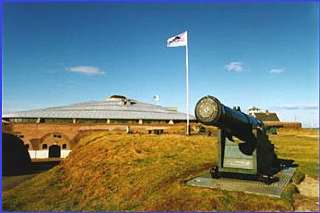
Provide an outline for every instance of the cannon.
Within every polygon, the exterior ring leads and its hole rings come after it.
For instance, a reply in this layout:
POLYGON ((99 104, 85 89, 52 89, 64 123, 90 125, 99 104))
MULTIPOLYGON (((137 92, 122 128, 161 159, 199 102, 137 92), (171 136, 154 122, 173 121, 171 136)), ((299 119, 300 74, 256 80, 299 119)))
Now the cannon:
POLYGON ((278 180, 274 175, 280 170, 281 166, 274 150, 274 146, 270 141, 266 132, 263 122, 252 116, 241 112, 240 107, 235 107, 232 109, 224 105, 216 98, 212 96, 205 96, 200 99, 196 105, 195 110, 195 115, 198 121, 206 125, 219 127, 217 148, 218 152, 218 165, 210 169, 210 173, 213 178, 217 178, 225 176, 244 179, 249 178, 249 179, 253 178, 268 184, 275 182, 278 180))

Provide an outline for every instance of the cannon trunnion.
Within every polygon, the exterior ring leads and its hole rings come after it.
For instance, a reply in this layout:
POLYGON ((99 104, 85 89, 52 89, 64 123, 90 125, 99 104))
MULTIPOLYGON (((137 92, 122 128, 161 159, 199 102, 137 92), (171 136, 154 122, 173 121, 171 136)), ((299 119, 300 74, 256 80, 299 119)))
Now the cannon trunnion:
POLYGON ((219 128, 218 137, 218 165, 210 170, 211 175, 214 179, 223 176, 238 178, 254 178, 267 183, 271 183, 278 180, 272 176, 280 169, 280 165, 274 150, 274 145, 269 141, 263 122, 254 117, 241 112, 239 107, 232 109, 224 105, 216 98, 212 96, 205 96, 198 101, 195 108, 195 114, 198 121, 206 125, 215 126, 219 128))

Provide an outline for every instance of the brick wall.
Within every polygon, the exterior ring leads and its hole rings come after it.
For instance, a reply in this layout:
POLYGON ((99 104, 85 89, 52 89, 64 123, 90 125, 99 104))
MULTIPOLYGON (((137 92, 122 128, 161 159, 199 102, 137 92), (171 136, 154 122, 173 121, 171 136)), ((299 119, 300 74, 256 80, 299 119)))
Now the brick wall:
MULTIPOLYGON (((29 144, 29 150, 41 150, 44 143, 49 147, 51 145, 56 144, 62 147, 62 145, 66 145, 68 149, 72 149, 78 140, 77 135, 81 133, 81 132, 97 130, 103 130, 113 132, 128 133, 126 132, 134 133, 149 134, 151 129, 152 133, 154 130, 161 129, 163 133, 172 134, 184 134, 185 130, 185 124, 182 123, 173 125, 168 124, 144 125, 146 124, 141 125, 137 124, 133 125, 115 124, 78 124, 80 123, 72 124, 58 124, 38 123, 40 124, 32 123, 11 123, 3 126, 3 131, 12 133, 19 136, 23 140, 24 144, 29 144)), ((195 124, 192 124, 191 131, 196 131, 195 124)))

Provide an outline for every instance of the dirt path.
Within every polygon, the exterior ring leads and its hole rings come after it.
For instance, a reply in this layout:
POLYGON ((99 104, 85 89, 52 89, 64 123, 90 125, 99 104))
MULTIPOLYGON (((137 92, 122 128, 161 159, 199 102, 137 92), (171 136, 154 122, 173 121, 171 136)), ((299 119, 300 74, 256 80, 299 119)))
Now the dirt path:
POLYGON ((311 197, 318 198, 319 196, 319 180, 312 178, 308 176, 306 176, 306 177, 298 186, 299 191, 301 195, 303 195, 307 197, 311 197))
POLYGON ((294 198, 294 206, 296 211, 319 211, 319 180, 306 176, 305 180, 298 185, 297 185, 299 192, 294 198))

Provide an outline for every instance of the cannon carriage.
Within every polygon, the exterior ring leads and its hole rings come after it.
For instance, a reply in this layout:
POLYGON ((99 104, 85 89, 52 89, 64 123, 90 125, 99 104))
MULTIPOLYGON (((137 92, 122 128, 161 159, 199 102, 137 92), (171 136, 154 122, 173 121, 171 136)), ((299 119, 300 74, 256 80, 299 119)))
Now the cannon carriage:
POLYGON ((195 108, 195 114, 198 121, 206 125, 215 126, 219 128, 218 135, 218 165, 210 170, 211 176, 214 178, 218 178, 222 176, 241 178, 253 178, 269 184, 278 180, 273 175, 280 170, 281 166, 274 150, 274 146, 268 138, 263 122, 254 117, 241 112, 239 107, 235 107, 232 109, 224 105, 216 98, 212 96, 205 96, 198 101, 195 108))

